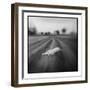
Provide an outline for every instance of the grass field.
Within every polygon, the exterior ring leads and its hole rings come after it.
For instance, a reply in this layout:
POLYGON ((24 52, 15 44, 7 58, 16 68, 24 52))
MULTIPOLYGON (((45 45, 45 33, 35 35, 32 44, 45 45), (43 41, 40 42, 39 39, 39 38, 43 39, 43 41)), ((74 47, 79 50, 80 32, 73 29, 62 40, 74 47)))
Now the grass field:
POLYGON ((75 38, 69 37, 71 36, 67 36, 61 35, 63 36, 29 36, 28 43, 29 41, 28 45, 29 49, 28 56, 28 73, 41 73, 56 72, 60 72, 73 71, 77 71, 78 69, 78 50, 77 52, 78 47, 76 46, 78 46, 77 39, 75 38), (59 47, 61 49, 58 53, 57 51, 54 55, 43 55, 41 54, 47 51, 47 50, 55 48, 55 47, 59 47))

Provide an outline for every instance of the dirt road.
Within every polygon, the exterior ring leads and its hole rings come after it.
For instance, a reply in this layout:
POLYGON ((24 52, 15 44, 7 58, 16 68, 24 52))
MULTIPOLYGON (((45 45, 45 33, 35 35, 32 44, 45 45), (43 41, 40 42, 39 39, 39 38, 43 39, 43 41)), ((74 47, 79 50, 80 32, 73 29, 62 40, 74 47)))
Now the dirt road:
POLYGON ((77 52, 74 51, 71 47, 72 47, 76 48, 76 45, 72 46, 73 45, 72 43, 74 43, 70 41, 70 43, 68 40, 68 43, 64 42, 65 41, 55 36, 51 36, 46 39, 44 39, 30 46, 29 47, 29 52, 30 50, 29 54, 28 67, 28 72, 31 73, 43 73, 54 72, 58 72, 73 71, 77 71, 78 67, 77 66, 78 62, 77 64, 77 52), (58 47, 60 48, 60 51, 57 52, 52 55, 42 55, 42 53, 47 52, 45 51, 58 47), (71 42, 71 46, 70 45, 71 42))

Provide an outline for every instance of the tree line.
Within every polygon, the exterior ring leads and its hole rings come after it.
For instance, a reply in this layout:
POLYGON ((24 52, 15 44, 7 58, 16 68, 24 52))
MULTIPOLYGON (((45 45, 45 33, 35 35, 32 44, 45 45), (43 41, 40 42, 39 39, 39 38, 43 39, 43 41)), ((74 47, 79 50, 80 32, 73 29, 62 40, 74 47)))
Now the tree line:
MULTIPOLYGON (((31 35, 37 35, 37 30, 34 26, 33 28, 28 28, 28 34, 31 35)), ((44 35, 52 35, 51 32, 42 32, 39 34, 44 35)), ((61 34, 59 30, 57 30, 53 33, 56 35, 60 35, 61 34)), ((64 28, 61 30, 62 34, 65 34, 67 30, 65 29, 67 28, 64 28)))

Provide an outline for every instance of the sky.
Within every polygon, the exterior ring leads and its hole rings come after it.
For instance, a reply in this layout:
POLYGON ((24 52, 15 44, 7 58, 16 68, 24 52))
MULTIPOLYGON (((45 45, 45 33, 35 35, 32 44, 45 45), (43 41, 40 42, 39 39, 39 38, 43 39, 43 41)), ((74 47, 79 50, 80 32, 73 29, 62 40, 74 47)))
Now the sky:
POLYGON ((63 33, 60 31, 64 28, 68 31, 66 31, 67 34, 71 32, 77 32, 77 19, 75 18, 62 18, 58 17, 60 18, 57 18, 53 17, 55 18, 51 17, 52 18, 48 17, 29 17, 29 28, 32 27, 36 27, 38 33, 39 32, 49 32, 53 33, 54 31, 58 30, 61 32, 59 33, 63 33))

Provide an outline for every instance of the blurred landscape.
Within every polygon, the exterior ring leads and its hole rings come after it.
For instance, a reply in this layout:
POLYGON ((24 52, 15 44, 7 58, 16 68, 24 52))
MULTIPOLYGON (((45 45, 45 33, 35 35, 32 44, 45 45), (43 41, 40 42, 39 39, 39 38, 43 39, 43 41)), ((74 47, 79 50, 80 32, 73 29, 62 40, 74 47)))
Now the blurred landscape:
MULTIPOLYGON (((33 27, 28 28, 28 73, 42 73, 59 72, 63 72, 78 71, 78 35, 77 31, 78 30, 74 31, 73 30, 68 33, 67 34, 68 30, 66 27, 64 27, 61 29, 60 30, 56 28, 56 29, 52 31, 54 32, 48 31, 47 30, 43 32, 43 30, 38 32, 37 26, 36 28, 34 24, 33 27), (42 53, 47 52, 45 51, 51 50, 57 47, 60 48, 60 51, 55 52, 53 55, 42 55, 42 53)), ((43 27, 44 29, 44 26, 43 27)))

